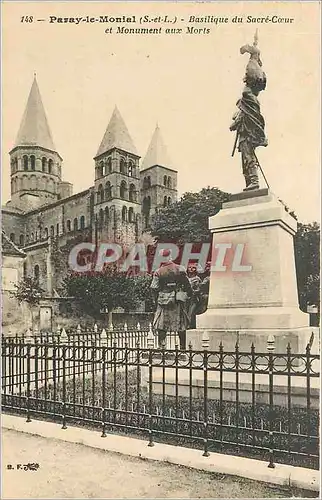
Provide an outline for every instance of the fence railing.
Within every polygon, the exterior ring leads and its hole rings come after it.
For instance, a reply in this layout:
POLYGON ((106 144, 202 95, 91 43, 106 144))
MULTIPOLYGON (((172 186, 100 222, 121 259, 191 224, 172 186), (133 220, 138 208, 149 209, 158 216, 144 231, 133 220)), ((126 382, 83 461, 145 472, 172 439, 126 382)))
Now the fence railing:
MULTIPOLYGON (((139 322, 136 326, 129 327, 125 322, 122 328, 118 328, 112 327, 99 329, 96 324, 91 328, 83 328, 79 325, 75 328, 62 328, 58 326, 57 331, 41 331, 29 329, 21 334, 11 335, 7 338, 13 338, 17 341, 24 338, 27 342, 30 339, 35 339, 39 342, 44 343, 53 343, 57 344, 66 342, 66 340, 73 343, 81 343, 87 345, 99 345, 103 344, 112 347, 116 341, 117 347, 136 347, 138 342, 142 348, 147 348, 147 339, 149 334, 154 336, 154 348, 158 347, 157 333, 153 331, 151 322, 147 328, 142 328, 139 322)), ((169 349, 174 349, 179 342, 179 338, 176 332, 168 332, 166 338, 166 343, 165 347, 169 349)))
POLYGON ((27 422, 33 417, 60 421, 64 430, 70 424, 101 428, 103 438, 108 431, 147 436, 149 447, 159 441, 203 449, 205 458, 212 451, 244 455, 267 460, 269 467, 274 468, 276 462, 318 468, 319 446, 319 417, 314 392, 318 386, 319 368, 319 356, 311 353, 311 342, 303 354, 293 354, 290 345, 284 354, 274 353, 274 343, 271 339, 267 352, 257 352, 253 345, 249 352, 240 351, 238 343, 233 351, 227 352, 221 344, 217 351, 209 351, 209 339, 203 338, 203 350, 193 350, 191 346, 185 351, 155 347, 155 337, 151 331, 145 334, 143 347, 138 336, 135 347, 127 343, 121 347, 114 338, 112 347, 108 343, 108 336, 100 335, 100 341, 89 343, 61 333, 58 340, 33 337, 2 338, 2 406, 4 410, 26 415, 27 422), (284 388, 285 404, 280 404, 278 394, 281 384, 284 388), (297 405, 300 391, 305 404, 297 405), (260 392, 266 383, 265 402, 260 392))

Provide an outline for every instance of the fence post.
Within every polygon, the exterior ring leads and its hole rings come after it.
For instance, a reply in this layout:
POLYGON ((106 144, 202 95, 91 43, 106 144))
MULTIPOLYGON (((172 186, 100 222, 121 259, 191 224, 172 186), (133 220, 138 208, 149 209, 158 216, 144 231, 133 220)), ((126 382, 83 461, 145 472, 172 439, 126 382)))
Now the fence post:
POLYGON ((310 378, 311 372, 311 349, 313 344, 314 338, 314 332, 311 333, 310 339, 306 347, 306 384, 307 406, 307 413, 306 417, 307 423, 307 438, 308 442, 307 445, 307 449, 310 450, 310 443, 311 411, 311 382, 310 378))
POLYGON ((67 429, 66 422, 66 353, 67 349, 66 344, 68 344, 68 337, 65 329, 64 327, 59 338, 61 345, 62 343, 62 355, 63 359, 62 376, 63 380, 62 381, 62 427, 63 430, 67 429))
POLYGON ((152 394, 153 386, 153 361, 154 337, 151 324, 150 322, 149 327, 149 332, 147 338, 147 346, 149 350, 149 392, 149 440, 148 447, 154 447, 152 431, 153 427, 152 416, 153 392, 152 394))
POLYGON ((31 422, 30 413, 30 405, 31 385, 30 387, 31 382, 30 378, 31 374, 30 360, 31 356, 31 348, 32 336, 31 331, 29 328, 26 333, 27 353, 27 385, 26 398, 27 414, 27 418, 26 422, 28 423, 31 422))
POLYGON ((204 450, 203 457, 209 457, 208 446, 208 350, 210 346, 210 341, 208 332, 204 332, 202 336, 203 359, 204 383, 204 450))
POLYGON ((269 461, 268 468, 275 468, 274 459, 274 451, 273 418, 273 389, 274 391, 273 382, 274 359, 273 355, 275 348, 275 338, 273 335, 269 335, 267 342, 268 358, 269 380, 269 426, 270 448, 270 456, 269 461))

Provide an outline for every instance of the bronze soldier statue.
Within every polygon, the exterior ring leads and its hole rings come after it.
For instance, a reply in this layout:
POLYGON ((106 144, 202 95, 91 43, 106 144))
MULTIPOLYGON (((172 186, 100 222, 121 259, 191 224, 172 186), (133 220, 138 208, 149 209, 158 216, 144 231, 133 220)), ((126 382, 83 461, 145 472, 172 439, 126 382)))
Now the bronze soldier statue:
POLYGON ((177 332, 179 337, 181 350, 186 349, 186 330, 189 325, 189 318, 187 309, 188 305, 188 300, 192 293, 192 289, 185 270, 183 266, 178 265, 171 260, 171 251, 166 249, 162 251, 162 256, 169 259, 167 262, 163 263, 161 267, 155 271, 151 285, 151 289, 155 295, 157 306, 154 318, 153 325, 154 329, 158 332, 158 344, 159 348, 163 347, 166 339, 167 332, 177 332))
POLYGON ((233 122, 229 129, 236 132, 236 139, 232 156, 237 146, 242 158, 242 166, 246 184, 244 191, 254 190, 259 188, 259 182, 258 169, 260 166, 255 151, 258 146, 267 146, 267 140, 265 134, 265 122, 260 110, 260 104, 257 97, 260 91, 265 90, 266 86, 266 76, 262 68, 262 63, 260 57, 260 52, 257 46, 258 42, 258 37, 256 32, 253 45, 246 45, 240 48, 241 54, 250 53, 250 59, 247 65, 244 81, 245 85, 241 98, 237 103, 238 110, 233 117, 233 122))

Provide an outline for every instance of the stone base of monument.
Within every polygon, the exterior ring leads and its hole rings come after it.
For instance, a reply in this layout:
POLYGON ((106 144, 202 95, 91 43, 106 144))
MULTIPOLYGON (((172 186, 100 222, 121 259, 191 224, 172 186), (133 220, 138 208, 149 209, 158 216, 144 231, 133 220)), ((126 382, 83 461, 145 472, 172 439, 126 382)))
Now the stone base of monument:
MULTIPOLYGON (((158 395, 162 395, 164 390, 165 396, 178 396, 190 398, 190 381, 188 369, 178 369, 177 374, 175 368, 167 367, 163 375, 163 368, 153 368, 152 379, 152 393, 158 395)), ((239 373, 238 392, 238 398, 240 403, 253 403, 253 393, 255 400, 255 404, 269 404, 269 381, 268 374, 256 374, 254 386, 252 385, 252 373, 239 373)), ((293 376, 290 391, 292 407, 307 407, 307 387, 303 378, 293 376)), ((288 383, 287 376, 279 375, 274 375, 274 405, 284 407, 288 407, 288 383)), ((222 395, 223 401, 236 402, 236 374, 232 372, 223 372, 222 395)), ((220 373, 218 372, 209 370, 207 376, 207 392, 208 400, 220 400, 220 373)), ((191 395, 192 399, 203 399, 204 395, 204 375, 203 370, 192 370, 192 380, 191 395)), ((319 409, 319 378, 312 378, 310 382, 310 407, 315 409, 319 409)), ((149 383, 149 367, 143 367, 141 373, 141 383, 148 391, 149 383)))
MULTIPOLYGON (((225 203, 219 213, 209 219, 209 226, 213 236, 213 249, 208 308, 204 314, 197 316, 196 329, 187 331, 187 343, 191 342, 194 349, 200 349, 203 333, 209 334, 210 342, 209 350, 217 350, 221 341, 225 351, 234 349, 238 338, 240 350, 249 351, 253 342, 256 351, 266 352, 267 340, 273 335, 275 339, 275 353, 285 353, 289 342, 293 354, 304 354, 313 329, 309 327, 309 315, 299 310, 296 275, 293 237, 297 229, 297 222, 286 210, 283 204, 267 189, 254 191, 239 193, 232 196, 230 201, 225 203)), ((318 337, 315 330, 315 335, 311 353, 318 351, 318 337)))
POLYGON ((263 330, 257 329, 249 329, 229 330, 207 328, 191 330, 187 331, 187 343, 192 345, 194 350, 202 350, 202 336, 206 333, 209 338, 209 351, 218 351, 221 342, 225 353, 235 351, 236 343, 238 343, 239 351, 245 352, 249 353, 253 343, 256 353, 267 353, 268 340, 274 335, 274 352, 280 354, 286 354, 288 345, 290 345, 292 354, 305 354, 307 346, 313 333, 313 341, 311 349, 311 354, 319 354, 319 329, 310 327, 306 327, 295 329, 267 329, 263 330))

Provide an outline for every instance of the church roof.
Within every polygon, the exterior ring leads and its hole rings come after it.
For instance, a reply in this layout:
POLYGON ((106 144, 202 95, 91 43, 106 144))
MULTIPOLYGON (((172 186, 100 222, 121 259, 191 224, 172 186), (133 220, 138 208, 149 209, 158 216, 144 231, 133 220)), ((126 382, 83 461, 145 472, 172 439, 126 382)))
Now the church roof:
POLYGON ((137 151, 128 130, 122 117, 116 105, 98 150, 96 156, 98 156, 114 148, 118 148, 125 151, 137 155, 137 151))
POLYGON ((168 155, 167 149, 164 143, 160 130, 159 126, 157 125, 154 132, 149 146, 145 157, 143 161, 141 170, 144 170, 156 165, 171 168, 171 161, 168 155))
POLYGON ((6 235, 4 231, 2 231, 2 254, 5 255, 9 255, 16 256, 25 257, 25 253, 18 248, 6 235))
POLYGON ((28 99, 14 147, 20 146, 31 145, 39 146, 51 150, 56 151, 55 145, 54 145, 51 132, 48 123, 41 97, 37 81, 35 75, 28 99))

